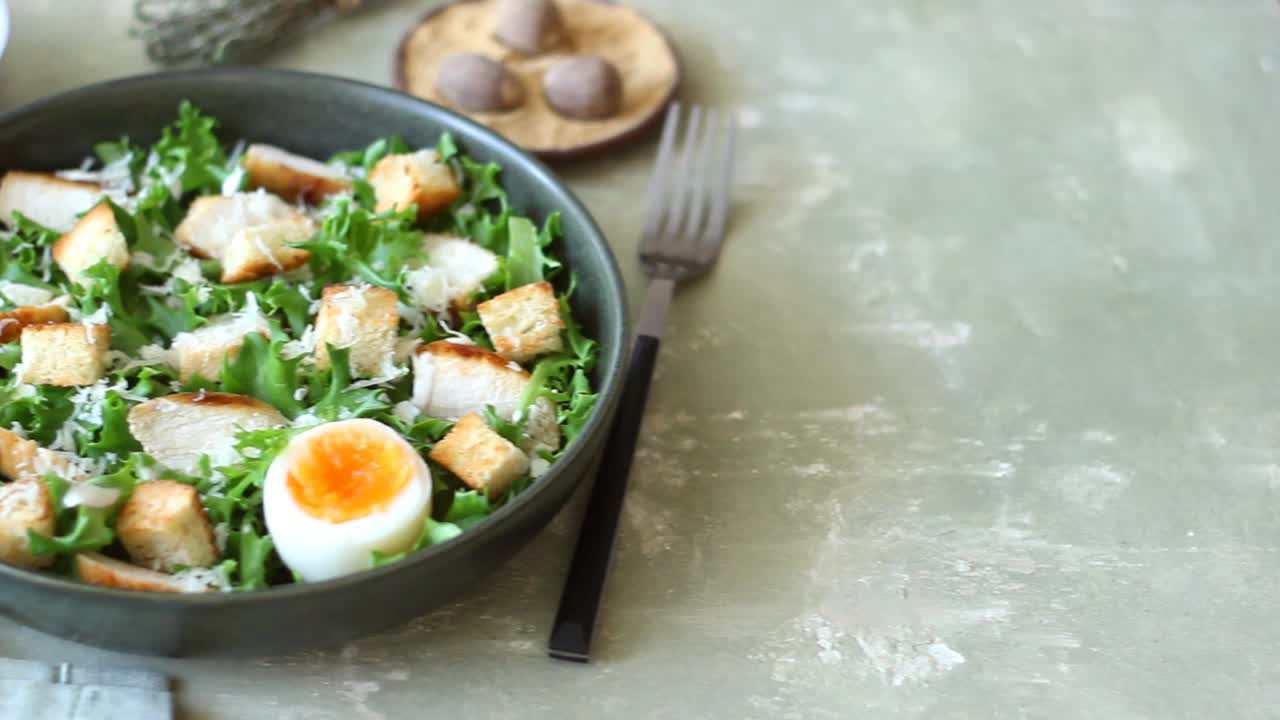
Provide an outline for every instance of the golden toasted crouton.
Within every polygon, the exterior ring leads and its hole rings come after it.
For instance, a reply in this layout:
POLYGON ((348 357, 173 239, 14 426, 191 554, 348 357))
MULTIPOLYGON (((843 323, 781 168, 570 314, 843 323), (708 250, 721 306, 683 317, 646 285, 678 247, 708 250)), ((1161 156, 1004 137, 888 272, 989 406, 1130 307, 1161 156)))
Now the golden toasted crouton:
POLYGON ((440 340, 418 348, 414 357, 414 382, 412 402, 423 412, 432 416, 453 420, 473 412, 483 412, 486 405, 492 405, 500 418, 511 419, 519 407, 519 401, 530 380, 528 373, 496 353, 480 347, 440 340))
POLYGON ((0 312, 0 343, 6 343, 18 339, 26 326, 53 323, 63 323, 67 321, 68 315, 65 307, 60 305, 43 305, 41 306, 25 306, 16 308, 12 310, 0 312))
POLYGON ((261 191, 229 195, 208 195, 197 198, 191 205, 186 215, 175 230, 175 239, 195 256, 221 260, 234 235, 240 230, 277 221, 303 218, 296 208, 275 195, 261 191))
POLYGON ((33 555, 26 531, 30 530, 51 537, 55 530, 55 510, 45 484, 36 480, 24 480, 0 485, 0 561, 27 567, 42 567, 51 564, 54 558, 50 555, 33 555))
POLYGON ((374 376, 389 365, 394 354, 399 321, 398 300, 395 292, 379 286, 338 284, 324 287, 316 322, 316 365, 322 369, 329 367, 329 354, 326 343, 338 348, 349 348, 349 364, 354 375, 374 376))
POLYGON ((75 457, 69 453, 54 451, 41 447, 34 441, 22 437, 11 430, 0 428, 0 474, 13 481, 38 480, 47 473, 53 472, 67 479, 81 479, 84 472, 75 466, 75 457))
POLYGON ((87 583, 125 589, 159 592, 202 592, 210 590, 207 585, 192 582, 182 577, 143 568, 93 552, 81 552, 76 555, 76 575, 83 581, 87 583))
POLYGON ((198 470, 201 456, 207 454, 215 467, 231 463, 239 458, 234 449, 236 433, 242 430, 262 429, 284 425, 288 421, 274 406, 251 397, 237 394, 204 391, 197 393, 181 393, 154 398, 133 407, 129 413, 128 422, 131 433, 142 445, 144 450, 164 466, 190 475, 198 470))
POLYGON ((204 567, 214 564, 219 558, 211 524, 195 487, 178 481, 163 479, 138 484, 120 510, 116 527, 119 539, 133 562, 143 567, 170 572, 179 566, 204 567))
POLYGON ((529 472, 530 460, 520 449, 493 430, 478 413, 469 413, 461 418, 444 438, 431 449, 430 457, 455 474, 470 487, 483 491, 491 497, 498 497, 507 490, 513 480, 529 472))
POLYGON ((543 281, 522 286, 496 296, 478 305, 477 311, 496 351, 508 359, 524 362, 542 354, 560 351, 563 347, 561 337, 564 325, 559 313, 559 303, 549 282, 543 281))
POLYGON ((86 212, 98 202, 103 193, 97 184, 67 180, 52 174, 15 170, 6 173, 0 181, 0 218, 12 227, 14 223, 13 214, 15 210, 34 221, 55 230, 65 232, 75 225, 80 214, 86 212))
POLYGON ((295 154, 274 146, 263 144, 253 144, 248 147, 241 162, 249 174, 249 182, 252 187, 262 187, 287 199, 314 203, 329 195, 351 190, 352 182, 339 171, 313 159, 295 154))
POLYGON ((375 164, 368 177, 374 189, 377 201, 376 208, 379 212, 397 208, 402 210, 416 204, 418 217, 424 219, 449 206, 461 193, 461 187, 450 166, 440 161, 435 150, 423 150, 415 153, 386 155, 375 164))
POLYGON ((235 313, 211 317, 206 325, 189 332, 179 333, 171 343, 181 381, 185 382, 197 374, 209 380, 217 380, 220 375, 224 357, 231 361, 237 357, 243 345, 245 335, 256 332, 264 337, 270 336, 270 326, 261 314, 235 313))
POLYGON ((309 218, 298 217, 240 229, 231 238, 221 259, 223 267, 221 279, 224 283, 244 282, 293 270, 306 264, 311 252, 301 248, 291 247, 287 244, 308 240, 315 232, 317 227, 309 218))
POLYGON ((83 272, 104 259, 120 268, 128 266, 129 252, 125 237, 118 227, 113 211, 107 202, 102 202, 86 213, 72 229, 60 237, 52 247, 52 256, 56 263, 73 282, 83 283, 83 272))
POLYGON ((427 259, 425 266, 410 271, 405 280, 415 308, 440 314, 450 309, 468 309, 470 296, 498 269, 498 260, 493 252, 461 237, 429 234, 424 239, 423 249, 427 259))
POLYGON ((41 325, 28 325, 22 329, 21 340, 22 358, 21 367, 21 380, 27 383, 65 386, 90 385, 102 378, 106 370, 111 337, 110 326, 105 324, 57 323, 41 325))

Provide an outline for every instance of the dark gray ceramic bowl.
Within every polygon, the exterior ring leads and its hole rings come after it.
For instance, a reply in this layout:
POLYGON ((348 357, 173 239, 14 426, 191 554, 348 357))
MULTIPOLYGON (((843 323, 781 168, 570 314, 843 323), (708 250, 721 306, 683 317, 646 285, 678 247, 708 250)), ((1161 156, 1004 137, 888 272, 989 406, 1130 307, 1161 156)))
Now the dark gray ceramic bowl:
POLYGON ((132 652, 170 656, 271 654, 307 647, 330 646, 400 624, 455 596, 518 551, 561 508, 598 455, 616 402, 626 327, 623 286, 612 253, 589 213, 546 167, 482 127, 444 109, 388 89, 326 76, 254 69, 219 69, 149 75, 97 84, 42 100, 0 116, 0 170, 76 167, 95 142, 127 134, 137 141, 151 141, 175 116, 179 102, 186 98, 221 120, 224 140, 248 139, 276 144, 318 158, 395 132, 414 146, 429 146, 446 129, 476 158, 500 162, 513 205, 539 219, 558 209, 563 219, 562 257, 579 278, 574 311, 603 348, 595 379, 601 398, 584 431, 551 471, 514 501, 457 539, 393 564, 332 581, 281 587, 254 593, 181 595, 156 594, 100 588, 0 563, 0 612, 32 627, 76 641, 132 652))

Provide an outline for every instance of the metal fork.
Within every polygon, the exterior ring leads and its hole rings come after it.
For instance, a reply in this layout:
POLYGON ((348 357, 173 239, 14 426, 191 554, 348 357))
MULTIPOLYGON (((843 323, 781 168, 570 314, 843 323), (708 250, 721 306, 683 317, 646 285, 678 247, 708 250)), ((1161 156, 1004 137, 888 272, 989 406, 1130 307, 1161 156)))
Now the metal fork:
POLYGON ((620 404, 588 505, 548 646, 548 653, 555 658, 580 662, 589 662, 591 642, 633 458, 669 305, 677 284, 711 269, 724 241, 733 168, 736 125, 732 116, 727 118, 723 132, 716 111, 692 106, 685 129, 682 150, 676 151, 682 109, 674 102, 667 113, 653 177, 647 195, 647 218, 638 255, 650 282, 638 322, 620 404))

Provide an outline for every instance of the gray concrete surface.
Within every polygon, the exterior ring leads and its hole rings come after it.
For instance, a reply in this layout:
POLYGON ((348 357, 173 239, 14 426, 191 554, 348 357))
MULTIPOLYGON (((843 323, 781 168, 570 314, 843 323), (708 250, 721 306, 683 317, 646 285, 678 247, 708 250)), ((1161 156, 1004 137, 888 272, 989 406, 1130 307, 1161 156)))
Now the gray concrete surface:
MULTIPOLYGON (((679 297, 659 375, 611 586, 597 664, 568 667, 541 655, 572 540, 578 501, 510 565, 461 601, 398 630, 347 647, 244 663, 148 660, 96 652, 0 623, 0 654, 55 661, 70 658, 167 669, 179 676, 185 718, 1008 718, 1259 718, 1280 716, 1280 574, 1280 449, 1280 261, 1276 178, 1280 170, 1280 10, 1272 0, 882 0, 813 2, 645 0, 636 3, 671 30, 691 70, 687 97, 741 111, 746 152, 731 245, 717 273, 679 297)), ((93 80, 146 70, 122 1, 16 0, 13 43, 0 63, 0 108, 93 80)), ((388 82, 391 45, 425 3, 404 0, 317 33, 277 63, 388 82)), ((650 147, 564 169, 612 238, 638 297, 638 267, 632 258, 650 147)))

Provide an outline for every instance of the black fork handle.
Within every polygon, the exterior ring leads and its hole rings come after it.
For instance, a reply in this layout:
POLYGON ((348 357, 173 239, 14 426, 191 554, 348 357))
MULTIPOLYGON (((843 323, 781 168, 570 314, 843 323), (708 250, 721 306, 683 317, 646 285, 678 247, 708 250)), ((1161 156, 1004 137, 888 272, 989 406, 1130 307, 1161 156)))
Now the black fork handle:
POLYGON ((551 657, 584 663, 590 660, 590 648, 626 490, 657 357, 660 341, 654 335, 640 334, 635 339, 619 405, 587 507, 549 642, 548 651, 551 657))

